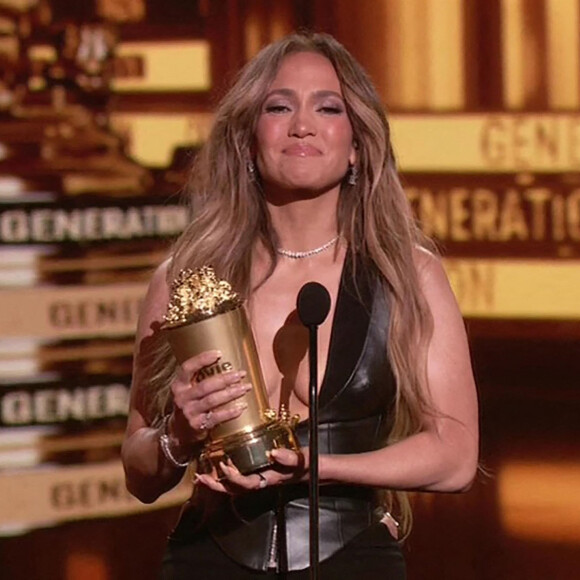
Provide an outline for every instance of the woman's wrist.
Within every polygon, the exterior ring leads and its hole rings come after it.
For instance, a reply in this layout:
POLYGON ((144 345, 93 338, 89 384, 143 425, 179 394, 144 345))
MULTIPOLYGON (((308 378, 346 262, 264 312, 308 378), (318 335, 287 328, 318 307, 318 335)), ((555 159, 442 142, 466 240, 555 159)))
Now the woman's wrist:
POLYGON ((199 445, 188 444, 184 445, 181 439, 176 436, 172 425, 174 417, 173 413, 167 415, 163 418, 159 440, 160 440, 160 446, 164 456, 170 464, 177 468, 186 468, 192 460, 196 458, 199 445))
POLYGON ((341 482, 339 461, 340 462, 343 456, 334 454, 321 454, 319 457, 319 479, 321 484, 332 484, 341 482))
POLYGON ((331 470, 331 463, 332 463, 330 455, 323 454, 319 455, 318 462, 318 469, 319 479, 321 483, 326 483, 329 479, 329 473, 331 470))

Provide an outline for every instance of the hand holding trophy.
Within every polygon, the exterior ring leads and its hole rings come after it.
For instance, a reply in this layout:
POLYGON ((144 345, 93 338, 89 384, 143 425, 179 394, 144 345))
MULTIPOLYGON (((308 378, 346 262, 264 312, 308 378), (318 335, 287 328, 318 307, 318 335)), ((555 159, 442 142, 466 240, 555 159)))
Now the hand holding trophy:
MULTIPOLYGON (((277 448, 299 449, 293 430, 298 420, 297 415, 291 419, 283 409, 279 414, 269 407, 268 399, 254 338, 241 300, 227 281, 218 279, 211 267, 205 266, 193 271, 188 269, 182 270, 173 283, 163 330, 178 362, 182 362, 204 351, 217 350, 222 351, 222 357, 213 364, 200 370, 193 379, 199 381, 209 376, 233 370, 246 371, 246 378, 254 387, 235 402, 245 402, 248 406, 239 417, 217 425, 209 431, 209 438, 200 457, 199 466, 202 472, 220 471, 219 463, 230 459, 242 474, 252 473, 271 464, 270 452, 277 448)), ((229 402, 226 407, 235 403, 229 402)))

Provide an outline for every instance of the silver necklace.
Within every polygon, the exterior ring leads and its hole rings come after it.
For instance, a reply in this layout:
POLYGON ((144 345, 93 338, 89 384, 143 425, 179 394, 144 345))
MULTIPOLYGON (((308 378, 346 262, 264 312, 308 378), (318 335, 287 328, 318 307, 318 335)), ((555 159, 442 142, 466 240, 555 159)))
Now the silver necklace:
POLYGON ((282 248, 277 248, 276 251, 279 254, 292 259, 301 259, 309 257, 320 253, 324 251, 329 248, 337 242, 339 238, 339 234, 324 244, 316 248, 310 250, 304 251, 294 251, 286 250, 282 248))

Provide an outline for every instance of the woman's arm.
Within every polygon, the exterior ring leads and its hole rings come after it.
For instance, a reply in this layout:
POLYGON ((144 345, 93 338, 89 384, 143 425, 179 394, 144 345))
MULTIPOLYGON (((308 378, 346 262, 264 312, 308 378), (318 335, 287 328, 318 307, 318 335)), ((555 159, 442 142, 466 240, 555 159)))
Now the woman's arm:
POLYGON ((427 252, 418 251, 417 263, 421 287, 433 317, 433 334, 428 347, 427 360, 428 391, 425 398, 431 402, 434 413, 426 418, 426 426, 421 432, 377 451, 354 455, 329 455, 320 457, 321 480, 334 481, 398 489, 415 489, 435 491, 460 491, 468 489, 476 473, 478 458, 478 411, 477 398, 464 324, 455 299, 440 261, 427 252))
MULTIPOLYGON (((463 320, 443 268, 439 260, 427 252, 417 251, 417 264, 421 286, 433 317, 433 334, 428 347, 427 366, 428 392, 424 394, 435 412, 425 418, 425 427, 421 432, 379 450, 359 454, 321 455, 319 459, 320 480, 324 483, 337 482, 402 490, 461 491, 469 487, 476 473, 478 458, 478 412, 476 392, 463 320)), ((305 479, 307 475, 308 455, 306 449, 303 456, 286 449, 278 449, 271 454, 277 463, 287 468, 296 468, 293 473, 272 469, 263 473, 268 485, 279 484, 290 480, 305 479)), ((260 480, 257 475, 242 476, 234 466, 223 468, 228 480, 238 489, 252 490, 260 486, 260 480)), ((232 488, 205 474, 200 481, 215 491, 232 493, 232 488)))
MULTIPOLYGON (((181 480, 185 468, 175 465, 162 450, 160 442, 163 426, 154 427, 145 402, 151 374, 150 360, 154 351, 161 346, 160 326, 169 300, 165 263, 157 269, 150 284, 139 319, 136 337, 130 407, 126 431, 121 453, 127 488, 134 496, 146 503, 152 503, 162 494, 175 486, 181 480)), ((208 351, 191 358, 178 367, 176 376, 170 386, 174 405, 165 427, 169 440, 170 454, 180 463, 186 463, 205 440, 209 428, 238 416, 243 412, 243 406, 231 406, 227 409, 215 409, 241 396, 249 389, 249 385, 241 383, 244 373, 229 372, 197 382, 192 379, 200 369, 217 361, 220 355, 218 351, 208 351), (207 425, 208 411, 211 411, 211 425, 207 425)))
POLYGON ((163 263, 155 272, 148 289, 139 318, 135 342, 130 407, 126 431, 121 453, 126 479, 126 487, 132 494, 145 503, 151 503, 163 493, 176 485, 183 475, 183 469, 178 469, 167 461, 160 451, 160 429, 151 427, 146 415, 145 391, 148 380, 147 365, 143 362, 149 359, 154 348, 156 334, 163 318, 164 311, 168 302, 168 291, 165 279, 167 264, 163 263))

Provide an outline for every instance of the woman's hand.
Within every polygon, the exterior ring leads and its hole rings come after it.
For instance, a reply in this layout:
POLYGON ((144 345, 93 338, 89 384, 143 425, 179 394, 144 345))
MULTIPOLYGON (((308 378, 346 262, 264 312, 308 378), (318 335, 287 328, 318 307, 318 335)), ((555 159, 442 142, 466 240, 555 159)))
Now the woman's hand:
POLYGON ((249 491, 263 489, 269 486, 306 480, 308 468, 308 449, 303 449, 298 452, 287 449, 280 448, 271 451, 270 457, 274 462, 270 468, 260 472, 247 475, 242 475, 232 462, 228 460, 228 464, 220 463, 220 467, 224 476, 218 480, 217 473, 207 474, 196 474, 195 478, 197 482, 217 492, 235 495, 249 491))
POLYGON ((174 410, 170 425, 170 429, 172 436, 185 446, 201 442, 207 438, 208 431, 217 425, 239 417, 248 406, 244 401, 226 405, 241 397, 252 388, 251 384, 241 382, 246 375, 245 371, 231 371, 217 374, 199 381, 196 377, 200 370, 217 362, 222 355, 219 351, 206 351, 185 361, 180 367, 171 388, 173 396, 174 410))

